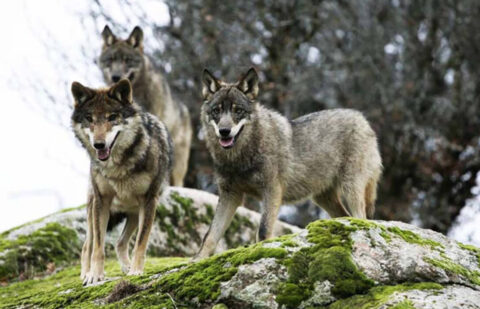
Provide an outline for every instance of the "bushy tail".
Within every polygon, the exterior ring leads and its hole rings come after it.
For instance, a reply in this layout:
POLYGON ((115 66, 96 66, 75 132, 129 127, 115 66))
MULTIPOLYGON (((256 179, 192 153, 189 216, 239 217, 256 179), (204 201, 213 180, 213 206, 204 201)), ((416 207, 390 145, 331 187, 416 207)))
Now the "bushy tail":
POLYGON ((372 219, 374 218, 375 208, 375 203, 377 196, 377 184, 378 178, 374 177, 372 177, 368 182, 366 187, 365 190, 365 194, 366 214, 368 219, 372 219))

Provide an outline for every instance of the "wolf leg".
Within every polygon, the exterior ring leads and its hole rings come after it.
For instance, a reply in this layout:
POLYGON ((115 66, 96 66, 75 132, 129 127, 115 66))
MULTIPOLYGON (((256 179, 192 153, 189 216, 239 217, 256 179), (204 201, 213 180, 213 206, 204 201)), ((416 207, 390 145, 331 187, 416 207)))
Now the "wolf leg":
POLYGON ((278 213, 282 200, 282 189, 280 184, 276 183, 269 188, 266 192, 264 196, 264 203, 258 233, 256 238, 257 242, 260 241, 271 238, 273 234, 274 226, 277 219, 278 213))
POLYGON ((354 183, 341 184, 341 195, 345 201, 347 207, 352 217, 366 219, 366 213, 365 194, 364 196, 365 189, 365 185, 359 185, 354 183))
POLYGON ((93 247, 90 265, 90 271, 87 273, 83 282, 84 285, 98 282, 104 280, 104 260, 105 258, 104 245, 106 230, 109 217, 109 207, 105 207, 110 204, 112 198, 101 198, 97 192, 95 195, 92 209, 93 229, 93 247))
POLYGON ((191 137, 192 134, 190 126, 181 129, 185 129, 185 132, 177 132, 178 136, 174 139, 174 164, 171 175, 170 184, 173 186, 177 186, 182 187, 184 183, 184 179, 187 172, 190 153, 191 137))
POLYGON ((336 189, 330 189, 320 194, 313 196, 313 201, 320 207, 324 209, 328 213, 331 218, 351 216, 349 212, 342 203, 338 193, 336 189))
POLYGON ((377 185, 378 177, 374 177, 370 178, 366 186, 365 191, 365 200, 366 206, 367 218, 372 219, 374 218, 375 208, 375 203, 377 196, 377 185))
POLYGON ((155 198, 148 201, 147 202, 144 207, 141 207, 139 212, 138 219, 138 230, 135 245, 132 253, 133 257, 128 274, 129 275, 139 275, 143 273, 144 266, 149 235, 154 222, 155 214, 156 200, 155 198))
POLYGON ((127 217, 126 222, 121 235, 115 247, 116 251, 121 267, 121 268, 124 273, 128 273, 130 266, 130 260, 128 252, 130 240, 133 234, 138 226, 138 215, 134 214, 128 214, 127 217))
POLYGON ((86 275, 90 270, 91 257, 92 253, 93 237, 93 216, 92 212, 93 204, 93 194, 89 193, 87 204, 87 229, 85 241, 82 248, 81 259, 81 274, 80 276, 82 280, 85 279, 86 275))
POLYGON ((225 192, 224 190, 220 190, 220 195, 219 200, 212 223, 211 224, 208 231, 204 237, 200 250, 194 258, 194 261, 210 256, 215 250, 217 243, 224 234, 231 222, 236 210, 243 200, 243 194, 239 194, 230 192, 225 192))

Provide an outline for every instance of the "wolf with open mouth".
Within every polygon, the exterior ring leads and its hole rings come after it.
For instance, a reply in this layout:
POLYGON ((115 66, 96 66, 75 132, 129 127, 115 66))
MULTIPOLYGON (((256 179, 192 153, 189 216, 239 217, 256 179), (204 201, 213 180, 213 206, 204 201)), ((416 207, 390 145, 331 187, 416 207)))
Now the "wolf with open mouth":
POLYGON ((231 222, 236 209, 247 195, 263 202, 262 213, 257 239, 262 240, 271 238, 279 207, 283 203, 295 203, 310 199, 327 211, 331 217, 349 216, 364 218, 373 216, 378 181, 382 170, 382 165, 376 135, 363 115, 357 111, 346 109, 332 109, 309 114, 290 121, 278 113, 263 106, 257 101, 259 77, 253 67, 241 79, 234 83, 229 83, 219 80, 206 70, 203 74, 203 87, 202 92, 204 99, 201 110, 202 125, 206 135, 206 144, 214 162, 216 181, 218 185, 219 200, 213 220, 196 258, 203 258, 214 252, 217 243, 231 222))
POLYGON ((126 213, 126 224, 115 249, 123 271, 131 275, 141 274, 143 270, 148 239, 153 223, 158 198, 169 181, 173 158, 173 146, 165 125, 154 116, 145 112, 133 101, 131 83, 124 78, 109 88, 97 90, 86 87, 77 82, 72 83, 72 93, 75 100, 72 122, 74 133, 88 153, 91 159, 90 176, 90 186, 87 207, 87 234, 81 256, 81 277, 85 284, 95 283, 104 279, 104 240, 110 213, 119 212, 126 213), (131 236, 138 229, 131 261, 128 253, 131 236))

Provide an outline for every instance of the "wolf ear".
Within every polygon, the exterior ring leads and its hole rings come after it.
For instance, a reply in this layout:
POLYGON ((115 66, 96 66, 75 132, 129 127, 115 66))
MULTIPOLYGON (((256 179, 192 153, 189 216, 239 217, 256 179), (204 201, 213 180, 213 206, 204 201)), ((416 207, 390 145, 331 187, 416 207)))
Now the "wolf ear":
POLYGON ((255 99, 257 97, 259 90, 259 85, 258 87, 259 80, 258 75, 255 69, 254 68, 250 68, 246 74, 242 77, 238 83, 238 84, 237 88, 242 91, 245 95, 251 99, 255 99))
POLYGON ((75 101, 74 107, 85 102, 94 95, 94 94, 93 90, 86 87, 81 84, 81 83, 74 81, 71 86, 71 91, 75 101))
POLYGON ((138 26, 136 26, 132 31, 127 40, 127 41, 132 47, 137 48, 142 48, 143 46, 143 33, 142 29, 138 26))
POLYGON ((214 77, 212 73, 211 73, 206 69, 204 69, 202 79, 203 86, 202 89, 202 94, 204 98, 205 99, 209 99, 211 95, 212 95, 217 91, 220 89, 220 84, 218 80, 214 77))
POLYGON ((102 31, 102 36, 104 43, 104 47, 107 47, 113 45, 117 40, 115 36, 107 24, 102 31))
POLYGON ((108 92, 109 96, 122 102, 131 104, 133 102, 132 93, 132 88, 129 80, 127 79, 122 79, 117 83, 112 86, 108 92))

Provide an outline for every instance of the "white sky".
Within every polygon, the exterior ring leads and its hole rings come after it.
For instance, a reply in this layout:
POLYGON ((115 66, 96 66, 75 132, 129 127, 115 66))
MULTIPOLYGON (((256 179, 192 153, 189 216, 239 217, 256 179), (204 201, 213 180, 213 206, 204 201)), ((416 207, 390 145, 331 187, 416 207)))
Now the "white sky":
MULTIPOLYGON (((76 1, 49 1, 26 0, 2 2, 0 6, 0 37, 2 41, 0 52, 0 91, 2 98, 0 117, 0 139, 2 144, 0 152, 0 231, 49 214, 63 208, 76 206, 85 203, 89 162, 85 151, 79 146, 69 128, 72 101, 69 92, 70 82, 77 80, 92 86, 103 86, 103 81, 94 60, 100 52, 101 44, 100 34, 106 22, 101 18, 95 21, 84 14, 92 3, 86 0, 76 1)), ((132 29, 139 21, 118 6, 118 1, 106 1, 102 3, 117 21, 132 29)), ((163 3, 147 0, 140 4, 148 6, 147 19, 153 19, 157 22, 168 22, 168 13, 163 3)), ((147 28, 144 36, 152 35, 151 30, 147 28)), ((140 24, 149 21, 142 20, 140 24)))

